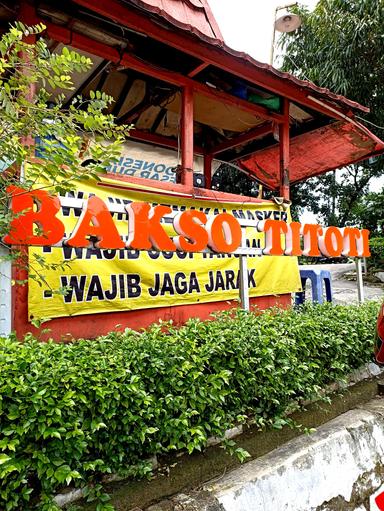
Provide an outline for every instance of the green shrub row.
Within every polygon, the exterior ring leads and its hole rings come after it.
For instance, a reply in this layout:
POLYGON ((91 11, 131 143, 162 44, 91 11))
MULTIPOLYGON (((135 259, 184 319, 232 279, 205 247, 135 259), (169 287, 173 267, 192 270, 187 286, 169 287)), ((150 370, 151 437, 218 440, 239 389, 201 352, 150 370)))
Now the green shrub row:
POLYGON ((380 269, 384 269, 384 237, 379 237, 375 238, 371 238, 369 243, 370 247, 371 256, 368 261, 370 266, 380 269))
MULTIPOLYGON (((40 343, 30 337, 22 344, 13 339, 0 339, 0 509, 11 510, 56 509, 50 498, 68 484, 84 486, 91 481, 98 482, 103 474, 113 473, 142 475, 149 470, 146 460, 153 455, 182 449, 190 452, 203 449, 209 436, 222 437, 226 429, 250 417, 260 427, 282 427, 286 411, 303 401, 319 395, 321 387, 340 378, 370 359, 378 305, 370 303, 362 306, 318 306, 295 310, 247 313, 241 310, 221 313, 212 321, 191 320, 181 328, 163 324, 156 325, 140 334, 128 330, 123 333, 113 333, 93 341, 81 340, 72 344, 40 343)), ((110 509, 107 504, 100 504, 98 509, 110 509)))

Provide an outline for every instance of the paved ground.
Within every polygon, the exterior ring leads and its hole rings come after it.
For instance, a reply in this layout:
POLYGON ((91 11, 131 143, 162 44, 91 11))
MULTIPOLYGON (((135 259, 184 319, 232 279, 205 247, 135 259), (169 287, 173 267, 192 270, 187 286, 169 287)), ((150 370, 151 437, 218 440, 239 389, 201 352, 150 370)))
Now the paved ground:
MULTIPOLYGON (((330 271, 332 275, 332 281, 334 302, 345 304, 357 302, 357 286, 356 281, 347 280, 344 275, 354 272, 355 268, 355 263, 348 263, 346 264, 330 264, 308 265, 300 266, 300 269, 322 269, 330 271)), ((379 285, 364 283, 364 292, 366 300, 382 300, 384 297, 384 285, 379 285)), ((310 297, 310 290, 308 286, 306 293, 309 293, 308 297, 310 297)))

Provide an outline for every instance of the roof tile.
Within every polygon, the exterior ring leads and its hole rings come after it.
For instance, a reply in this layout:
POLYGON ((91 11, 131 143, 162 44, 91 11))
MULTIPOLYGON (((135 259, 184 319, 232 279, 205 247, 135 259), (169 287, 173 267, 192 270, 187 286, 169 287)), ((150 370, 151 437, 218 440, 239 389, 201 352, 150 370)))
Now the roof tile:
POLYGON ((318 86, 311 82, 299 79, 293 75, 285 72, 280 71, 268 64, 259 62, 247 54, 243 52, 236 51, 225 44, 223 37, 209 5, 209 0, 124 0, 162 17, 177 28, 190 32, 206 43, 218 47, 226 53, 266 72, 274 75, 281 79, 285 79, 306 90, 318 94, 322 98, 353 110, 359 110, 363 112, 369 112, 369 108, 362 105, 341 95, 333 93, 326 88, 318 86))
POLYGON ((131 0, 131 2, 143 8, 161 16, 171 23, 179 27, 218 41, 223 42, 223 38, 219 28, 210 8, 207 0, 131 0))

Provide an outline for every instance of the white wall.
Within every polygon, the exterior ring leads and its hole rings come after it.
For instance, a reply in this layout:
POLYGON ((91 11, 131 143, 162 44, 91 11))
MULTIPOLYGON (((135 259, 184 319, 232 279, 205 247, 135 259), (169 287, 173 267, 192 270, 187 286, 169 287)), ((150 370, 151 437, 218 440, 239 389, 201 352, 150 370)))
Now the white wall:
POLYGON ((0 246, 0 336, 10 335, 11 329, 11 262, 2 260, 2 257, 7 254, 7 250, 0 246))

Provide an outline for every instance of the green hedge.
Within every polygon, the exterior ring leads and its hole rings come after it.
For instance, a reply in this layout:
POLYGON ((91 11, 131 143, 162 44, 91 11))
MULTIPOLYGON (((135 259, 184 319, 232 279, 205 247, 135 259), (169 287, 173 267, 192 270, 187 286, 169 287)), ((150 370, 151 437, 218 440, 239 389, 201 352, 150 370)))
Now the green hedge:
MULTIPOLYGON (((152 455, 183 449, 190 451, 203 449, 209 436, 223 436, 225 430, 249 417, 260 427, 269 426, 280 428, 285 422, 285 412, 301 401, 318 396, 321 387, 344 376, 370 358, 378 305, 369 303, 363 306, 316 306, 297 311, 272 310, 263 314, 240 311, 219 314, 214 321, 191 320, 181 328, 160 324, 138 334, 128 330, 123 333, 113 333, 93 341, 82 340, 72 344, 40 343, 31 338, 22 343, 9 339, 0 339, 0 453, 0 509, 10 510, 55 509, 50 496, 70 483, 81 487, 91 481, 98 481, 106 473, 142 474, 149 470, 146 460, 152 455)), ((110 509, 107 504, 100 504, 98 509, 110 509)))
POLYGON ((370 248, 371 256, 368 261, 369 261, 369 265, 374 267, 378 269, 384 269, 384 237, 379 237, 370 239, 370 248))

